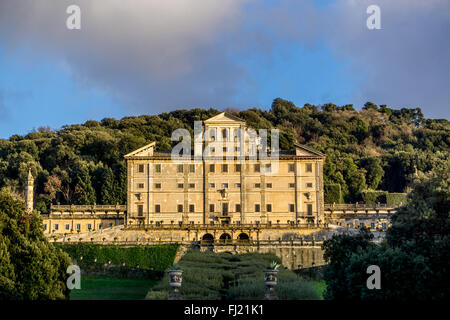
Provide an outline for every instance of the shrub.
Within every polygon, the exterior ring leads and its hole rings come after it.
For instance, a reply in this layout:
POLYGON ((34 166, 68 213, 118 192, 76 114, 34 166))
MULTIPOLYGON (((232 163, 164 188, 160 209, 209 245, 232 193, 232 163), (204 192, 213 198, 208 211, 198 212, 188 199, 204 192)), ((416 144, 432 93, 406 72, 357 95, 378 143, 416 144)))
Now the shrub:
POLYGON ((334 203, 338 204, 343 203, 343 198, 340 184, 325 184, 324 187, 324 202, 330 204, 334 203))
MULTIPOLYGON (((265 291, 264 276, 264 271, 270 262, 281 263, 280 259, 273 254, 250 253, 238 255, 226 253, 201 252, 196 250, 187 253, 179 262, 179 266, 183 273, 183 284, 180 290, 183 299, 194 300, 246 299, 263 299, 265 291)), ((280 290, 282 299, 320 299, 313 287, 290 270, 281 267, 278 275, 281 286, 280 290)), ((168 275, 166 274, 158 285, 152 288, 147 295, 146 299, 166 299, 171 289, 168 284, 168 275)))
POLYGON ((407 196, 407 194, 405 193, 388 193, 386 196, 386 203, 389 205, 399 205, 400 203, 405 204, 406 204, 407 196))
MULTIPOLYGON (((279 278, 278 283, 275 290, 281 300, 319 300, 320 298, 313 286, 311 282, 305 280, 300 278, 290 279, 283 279, 279 278)), ((253 279, 241 281, 238 285, 230 287, 228 291, 228 298, 232 300, 260 300, 264 298, 264 295, 267 289, 264 282, 260 279, 253 279)))
POLYGON ((387 193, 386 191, 370 190, 365 190, 361 192, 361 193, 363 201, 367 204, 373 205, 379 203, 386 203, 386 199, 387 193))

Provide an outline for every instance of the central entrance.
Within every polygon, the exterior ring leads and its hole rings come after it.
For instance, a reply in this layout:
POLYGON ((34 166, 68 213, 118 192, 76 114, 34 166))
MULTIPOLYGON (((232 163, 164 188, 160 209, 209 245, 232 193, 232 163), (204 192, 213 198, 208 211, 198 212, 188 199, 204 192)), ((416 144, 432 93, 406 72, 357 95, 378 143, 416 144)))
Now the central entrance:
POLYGON ((228 202, 223 202, 222 205, 222 212, 220 217, 220 221, 222 225, 229 224, 230 224, 229 207, 229 206, 228 202))
POLYGON ((228 203, 223 203, 222 206, 222 216, 224 216, 224 217, 228 216, 228 203))

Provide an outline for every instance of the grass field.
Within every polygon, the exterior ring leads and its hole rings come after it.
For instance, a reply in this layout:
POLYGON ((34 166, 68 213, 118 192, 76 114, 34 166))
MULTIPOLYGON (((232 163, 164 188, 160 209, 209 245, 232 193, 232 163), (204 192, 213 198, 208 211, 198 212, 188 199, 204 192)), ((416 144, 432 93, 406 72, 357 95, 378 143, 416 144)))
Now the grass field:
POLYGON ((79 290, 73 289, 70 295, 70 300, 133 300, 144 299, 149 289, 156 284, 157 280, 144 279, 116 278, 105 276, 85 276, 81 278, 81 289, 79 290))
POLYGON ((322 301, 325 298, 323 297, 326 289, 326 284, 325 280, 316 280, 312 282, 312 284, 314 288, 319 295, 322 301))

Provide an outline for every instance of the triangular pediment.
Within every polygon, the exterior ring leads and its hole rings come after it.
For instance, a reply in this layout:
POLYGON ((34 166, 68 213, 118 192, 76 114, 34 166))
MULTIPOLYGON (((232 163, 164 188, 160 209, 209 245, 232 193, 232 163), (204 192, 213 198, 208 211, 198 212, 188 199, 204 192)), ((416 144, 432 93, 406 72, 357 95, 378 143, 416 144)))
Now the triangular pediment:
POLYGON ((318 156, 323 157, 326 155, 322 153, 313 149, 297 143, 294 143, 294 144, 296 151, 296 155, 299 156, 318 156))
POLYGON ((226 112, 223 112, 215 116, 204 121, 204 122, 209 124, 212 123, 223 123, 236 122, 240 122, 245 123, 245 120, 242 119, 230 113, 226 112))
POLYGON ((154 149, 156 142, 153 142, 140 148, 132 152, 127 154, 124 156, 125 158, 132 157, 136 157, 143 156, 141 157, 151 156, 153 155, 154 149))

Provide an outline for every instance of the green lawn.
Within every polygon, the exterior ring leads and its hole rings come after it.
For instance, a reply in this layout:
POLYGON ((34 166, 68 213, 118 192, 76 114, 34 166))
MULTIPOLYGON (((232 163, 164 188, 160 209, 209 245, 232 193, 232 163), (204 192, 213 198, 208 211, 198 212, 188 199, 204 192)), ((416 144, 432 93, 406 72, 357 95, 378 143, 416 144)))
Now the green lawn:
POLYGON ((131 300, 144 299, 148 291, 158 280, 144 279, 116 278, 105 276, 85 276, 81 278, 81 290, 73 289, 70 295, 70 300, 131 300))
POLYGON ((315 280, 317 281, 313 281, 312 284, 314 288, 321 298, 322 300, 324 299, 323 296, 325 292, 326 288, 326 282, 323 280, 315 280))

